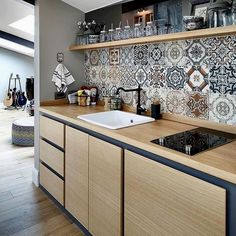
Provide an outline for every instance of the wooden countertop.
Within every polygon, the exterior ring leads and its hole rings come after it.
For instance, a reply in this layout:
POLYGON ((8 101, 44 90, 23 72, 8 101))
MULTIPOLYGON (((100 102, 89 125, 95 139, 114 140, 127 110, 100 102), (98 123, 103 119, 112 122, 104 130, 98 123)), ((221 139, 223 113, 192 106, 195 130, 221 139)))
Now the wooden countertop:
POLYGON ((39 111, 74 124, 110 137, 114 139, 128 144, 177 162, 193 168, 236 184, 236 141, 224 145, 195 155, 191 157, 173 150, 168 149, 152 143, 150 141, 158 138, 162 136, 165 136, 192 129, 196 127, 196 126, 180 123, 173 121, 161 119, 154 122, 121 129, 115 130, 111 130, 82 121, 76 117, 79 115, 105 111, 102 106, 88 107, 81 107, 74 105, 61 105, 57 106, 41 106, 39 111))

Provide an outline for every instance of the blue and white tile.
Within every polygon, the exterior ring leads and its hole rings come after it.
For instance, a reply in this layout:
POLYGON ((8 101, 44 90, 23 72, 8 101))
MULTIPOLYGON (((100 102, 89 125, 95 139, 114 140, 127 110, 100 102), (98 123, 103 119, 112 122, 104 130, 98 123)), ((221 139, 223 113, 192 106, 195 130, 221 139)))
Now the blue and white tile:
POLYGON ((111 48, 113 49, 109 49, 109 61, 110 65, 114 66, 115 65, 119 65, 120 63, 120 48, 111 48))
POLYGON ((159 65, 164 66, 165 64, 165 45, 164 43, 161 43, 157 44, 150 44, 149 47, 148 52, 149 50, 148 58, 149 56, 149 64, 152 65, 159 65))
POLYGON ((236 95, 236 66, 231 64, 220 65, 218 64, 219 65, 214 65, 210 70, 209 76, 210 84, 210 88, 211 92, 216 93, 223 94, 227 94, 236 95))
POLYGON ((224 94, 226 95, 222 95, 215 93, 217 94, 210 94, 209 102, 210 104, 210 112, 209 116, 210 120, 212 120, 221 123, 232 125, 236 125, 236 97, 232 95, 224 94))
POLYGON ((109 65, 109 50, 106 48, 102 49, 100 49, 99 52, 99 65, 105 66, 109 65))
POLYGON ((174 90, 183 90, 185 86, 187 80, 187 76, 185 71, 183 67, 175 66, 171 67, 167 67, 166 70, 166 84, 169 89, 174 90))
POLYGON ((165 44, 165 64, 168 66, 185 66, 186 64, 186 52, 184 47, 184 43, 182 41, 178 41, 176 42, 170 42, 165 44))
POLYGON ((148 63, 148 45, 135 45, 134 48, 134 64, 137 65, 147 65, 148 63))
POLYGON ((150 69, 149 77, 150 85, 151 88, 166 88, 166 76, 165 67, 158 65, 153 65, 155 66, 151 66, 150 69))
POLYGON ((127 65, 133 65, 134 63, 134 47, 132 46, 128 46, 126 47, 122 47, 121 50, 120 60, 120 64, 124 66, 127 65))

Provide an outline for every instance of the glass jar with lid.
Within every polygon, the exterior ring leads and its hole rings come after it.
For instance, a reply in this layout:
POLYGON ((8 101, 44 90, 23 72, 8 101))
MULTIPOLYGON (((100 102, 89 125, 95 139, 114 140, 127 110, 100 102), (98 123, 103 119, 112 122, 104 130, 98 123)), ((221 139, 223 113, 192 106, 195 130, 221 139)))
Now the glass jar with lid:
POLYGON ((236 25, 236 0, 234 0, 232 4, 232 9, 231 13, 232 25, 236 25))
POLYGON ((119 40, 123 39, 123 32, 121 28, 122 27, 117 27, 115 30, 114 40, 119 40))
POLYGON ((138 24, 135 24, 134 29, 134 37, 137 38, 145 36, 144 35, 144 31, 142 25, 140 23, 136 23, 138 24))
POLYGON ((131 27, 129 25, 125 25, 127 26, 124 26, 123 39, 129 39, 133 37, 133 35, 131 27))
POLYGON ((114 29, 112 28, 108 30, 108 34, 107 41, 113 41, 114 39, 114 35, 115 35, 114 33, 114 29))
POLYGON ((154 25, 152 21, 148 21, 150 22, 147 22, 147 25, 145 31, 146 36, 153 36, 154 34, 154 25))
POLYGON ((106 31, 104 30, 103 29, 100 33, 100 38, 99 36, 100 40, 101 43, 106 41, 107 39, 106 31))

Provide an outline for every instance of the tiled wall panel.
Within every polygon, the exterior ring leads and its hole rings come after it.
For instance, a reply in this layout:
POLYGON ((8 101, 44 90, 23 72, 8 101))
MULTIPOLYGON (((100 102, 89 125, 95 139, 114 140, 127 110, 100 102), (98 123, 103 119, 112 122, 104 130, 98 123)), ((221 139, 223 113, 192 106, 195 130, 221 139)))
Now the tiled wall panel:
MULTIPOLYGON (((143 89, 141 100, 149 109, 154 97, 160 100, 163 112, 168 112, 196 118, 214 121, 234 125, 236 124, 236 36, 229 36, 225 37, 181 41, 131 46, 107 49, 85 51, 85 63, 86 67, 85 76, 88 85, 96 85, 99 90, 100 97, 108 95, 113 95, 118 87, 131 88, 135 88, 140 84, 143 89)), ((137 98, 136 94, 121 92, 122 100, 127 104, 135 106, 137 98)))

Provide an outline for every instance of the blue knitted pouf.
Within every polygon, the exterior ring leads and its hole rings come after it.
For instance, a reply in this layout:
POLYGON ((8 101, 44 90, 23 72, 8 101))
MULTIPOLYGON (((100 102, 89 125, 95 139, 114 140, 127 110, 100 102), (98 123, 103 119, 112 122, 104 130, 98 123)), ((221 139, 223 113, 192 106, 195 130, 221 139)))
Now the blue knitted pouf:
POLYGON ((12 125, 12 143, 19 146, 34 146, 34 117, 28 117, 26 118, 18 119, 13 122, 12 125))

